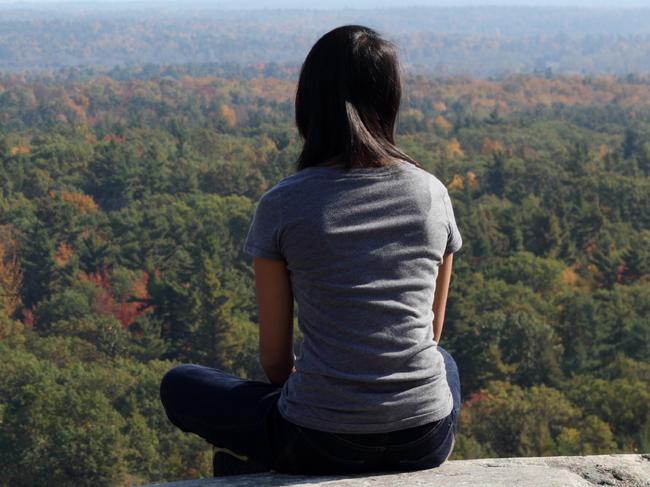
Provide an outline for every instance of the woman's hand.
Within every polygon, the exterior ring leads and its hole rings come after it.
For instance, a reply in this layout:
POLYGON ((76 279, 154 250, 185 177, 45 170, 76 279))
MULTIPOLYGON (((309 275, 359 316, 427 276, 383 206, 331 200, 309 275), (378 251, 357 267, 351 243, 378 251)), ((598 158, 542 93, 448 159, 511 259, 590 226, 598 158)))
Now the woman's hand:
POLYGON ((256 294, 260 329, 259 336, 259 353, 260 363, 267 377, 272 384, 283 385, 291 373, 295 371, 294 363, 295 357, 293 351, 293 295, 288 271, 285 260, 276 260, 254 257, 254 263, 256 294))

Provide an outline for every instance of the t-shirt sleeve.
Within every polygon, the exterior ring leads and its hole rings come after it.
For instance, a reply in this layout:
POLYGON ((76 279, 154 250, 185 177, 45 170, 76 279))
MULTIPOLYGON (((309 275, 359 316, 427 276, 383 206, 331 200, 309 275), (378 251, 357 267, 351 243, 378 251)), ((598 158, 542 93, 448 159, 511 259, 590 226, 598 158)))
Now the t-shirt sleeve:
POLYGON ((265 192, 261 197, 256 206, 253 218, 243 246, 243 251, 251 255, 258 257, 275 260, 281 260, 284 258, 281 252, 281 246, 280 239, 282 227, 281 209, 279 195, 276 193, 265 192))
POLYGON ((444 254, 445 255, 457 252, 462 246, 462 238, 456 222, 452 205, 448 192, 445 190, 443 199, 448 220, 448 236, 446 248, 444 254))

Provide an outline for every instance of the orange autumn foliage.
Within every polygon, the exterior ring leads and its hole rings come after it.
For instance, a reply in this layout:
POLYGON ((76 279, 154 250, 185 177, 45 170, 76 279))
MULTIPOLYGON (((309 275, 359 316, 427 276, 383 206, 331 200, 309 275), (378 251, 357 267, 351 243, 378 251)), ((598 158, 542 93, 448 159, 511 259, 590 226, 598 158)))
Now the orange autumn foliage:
POLYGON ((60 242, 55 253, 54 259, 57 264, 62 267, 66 265, 70 259, 74 254, 74 250, 71 246, 64 242, 60 242))
POLYGON ((9 152, 11 156, 22 155, 28 154, 30 153, 30 149, 28 146, 24 144, 20 144, 11 148, 9 152))
POLYGON ((566 267, 562 272, 561 277, 562 282, 563 282, 569 286, 574 286, 576 285, 578 280, 578 276, 575 271, 575 270, 570 267, 566 267))

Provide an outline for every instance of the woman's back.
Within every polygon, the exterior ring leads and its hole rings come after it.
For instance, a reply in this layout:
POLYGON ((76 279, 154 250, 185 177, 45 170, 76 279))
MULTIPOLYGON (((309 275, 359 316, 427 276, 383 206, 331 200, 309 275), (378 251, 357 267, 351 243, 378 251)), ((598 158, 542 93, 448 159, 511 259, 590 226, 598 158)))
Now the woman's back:
POLYGON ((246 251, 259 257, 286 260, 299 313, 299 325, 304 337, 296 368, 283 387, 278 407, 283 416, 294 423, 323 431, 355 433, 375 433, 393 431, 436 421, 448 415, 452 408, 452 398, 445 376, 445 365, 433 338, 432 307, 438 266, 445 254, 457 251, 461 243, 446 189, 433 175, 408 162, 402 161, 385 167, 344 169, 320 166, 308 167, 284 179, 264 194, 260 201, 244 247, 246 251))

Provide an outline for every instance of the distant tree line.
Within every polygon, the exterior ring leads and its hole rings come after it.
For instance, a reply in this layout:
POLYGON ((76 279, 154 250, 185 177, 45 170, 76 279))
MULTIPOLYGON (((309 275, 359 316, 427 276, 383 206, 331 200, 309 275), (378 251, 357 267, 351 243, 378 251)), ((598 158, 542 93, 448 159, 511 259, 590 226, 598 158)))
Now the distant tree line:
POLYGON ((363 24, 377 29, 398 43, 403 63, 410 71, 445 77, 463 75, 475 78, 491 78, 523 73, 554 74, 589 74, 606 73, 624 75, 633 72, 650 72, 650 60, 646 54, 650 46, 650 9, 609 8, 472 6, 458 7, 419 7, 322 10, 298 9, 231 10, 210 6, 209 2, 188 2, 173 7, 167 2, 142 6, 87 3, 17 6, 9 4, 0 6, 0 70, 16 72, 77 66, 111 68, 117 65, 130 67, 147 64, 236 64, 242 67, 265 63, 293 64, 302 62, 311 46, 320 35, 341 24, 363 24))

